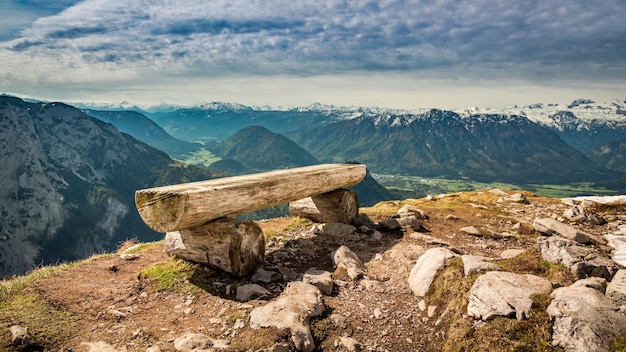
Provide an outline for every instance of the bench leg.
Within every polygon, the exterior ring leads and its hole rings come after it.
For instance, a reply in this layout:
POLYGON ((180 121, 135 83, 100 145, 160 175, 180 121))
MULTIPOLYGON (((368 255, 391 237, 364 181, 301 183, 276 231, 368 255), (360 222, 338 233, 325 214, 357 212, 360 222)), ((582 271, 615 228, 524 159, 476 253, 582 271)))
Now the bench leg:
POLYGON ((166 233, 165 240, 165 250, 168 255, 177 257, 194 262, 210 266, 240 277, 250 275, 264 259, 265 245, 262 229, 253 221, 243 221, 231 218, 220 218, 199 227, 166 233))
POLYGON ((358 214, 359 208, 358 198, 355 192, 351 190, 339 189, 334 191, 315 196, 310 197, 295 201, 289 203, 291 216, 300 216, 321 223, 339 222, 349 224, 355 219, 358 214))

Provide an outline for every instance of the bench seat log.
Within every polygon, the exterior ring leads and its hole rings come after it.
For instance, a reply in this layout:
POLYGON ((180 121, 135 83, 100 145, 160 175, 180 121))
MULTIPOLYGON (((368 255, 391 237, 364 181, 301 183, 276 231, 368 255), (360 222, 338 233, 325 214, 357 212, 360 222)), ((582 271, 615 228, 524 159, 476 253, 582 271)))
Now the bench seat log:
POLYGON ((139 190, 135 192, 135 202, 140 215, 144 222, 157 232, 167 232, 197 227, 215 219, 254 211, 329 192, 337 189, 357 185, 366 175, 366 166, 361 164, 322 164, 311 166, 289 169, 182 184, 139 190))

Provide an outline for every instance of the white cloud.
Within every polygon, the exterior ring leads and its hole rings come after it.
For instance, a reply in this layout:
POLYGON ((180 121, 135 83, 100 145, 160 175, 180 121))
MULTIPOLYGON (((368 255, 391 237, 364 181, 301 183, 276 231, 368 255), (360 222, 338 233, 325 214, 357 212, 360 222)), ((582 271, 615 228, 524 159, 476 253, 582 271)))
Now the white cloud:
POLYGON ((168 1, 164 0, 85 0, 53 16, 39 18, 16 39, 0 43, 0 90, 19 86, 88 85, 106 84, 118 88, 138 86, 155 78, 164 83, 169 79, 233 80, 248 77, 310 77, 336 75, 347 77, 374 75, 413 76, 423 79, 442 79, 450 83, 456 79, 529 80, 544 84, 552 80, 624 80, 626 76, 626 27, 622 24, 626 11, 626 3, 620 0, 608 0, 593 4, 584 0, 507 2, 491 0, 464 2, 437 0, 340 1, 290 0, 261 1, 257 0, 168 1))

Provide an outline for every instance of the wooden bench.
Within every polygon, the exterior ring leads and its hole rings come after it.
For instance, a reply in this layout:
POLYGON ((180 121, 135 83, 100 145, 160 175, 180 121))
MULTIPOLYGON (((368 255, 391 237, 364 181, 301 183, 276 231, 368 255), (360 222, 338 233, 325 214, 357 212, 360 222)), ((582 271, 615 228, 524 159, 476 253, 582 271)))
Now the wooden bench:
POLYGON ((221 269, 237 276, 247 276, 263 261, 265 248, 262 230, 255 222, 233 219, 234 216, 290 202, 290 212, 294 215, 306 217, 319 222, 351 222, 358 213, 358 199, 353 191, 342 189, 358 184, 366 175, 366 166, 359 164, 324 164, 318 165, 196 182, 139 190, 135 192, 135 202, 140 216, 149 227, 158 232, 166 232, 165 250, 168 254, 221 269))

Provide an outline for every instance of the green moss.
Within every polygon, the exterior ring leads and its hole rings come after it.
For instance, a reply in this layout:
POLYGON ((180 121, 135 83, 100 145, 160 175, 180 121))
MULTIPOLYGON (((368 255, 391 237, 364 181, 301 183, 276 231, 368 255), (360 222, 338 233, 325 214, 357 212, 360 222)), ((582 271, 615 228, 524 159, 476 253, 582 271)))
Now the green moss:
POLYGON ((190 263, 181 259, 173 258, 165 262, 155 264, 141 271, 141 277, 146 278, 154 282, 158 291, 171 291, 178 292, 193 291, 196 287, 188 283, 193 274, 193 265, 190 263))
POLYGON ((311 220, 301 217, 293 217, 292 220, 291 224, 288 225, 284 227, 284 231, 295 231, 303 229, 313 225, 313 223, 311 220))

